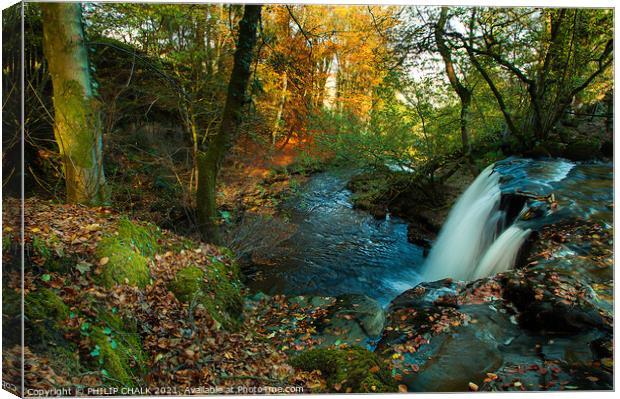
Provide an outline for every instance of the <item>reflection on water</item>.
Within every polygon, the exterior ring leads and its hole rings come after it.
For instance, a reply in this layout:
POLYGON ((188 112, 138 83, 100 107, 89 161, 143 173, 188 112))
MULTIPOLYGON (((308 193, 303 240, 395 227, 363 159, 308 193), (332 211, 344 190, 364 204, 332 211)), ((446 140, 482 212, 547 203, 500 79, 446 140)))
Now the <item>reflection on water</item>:
POLYGON ((352 172, 329 172, 316 175, 302 188, 302 192, 284 205, 284 212, 288 214, 291 222, 298 226, 296 234, 277 248, 277 258, 269 260, 271 265, 259 266, 262 276, 248 284, 252 289, 270 293, 283 293, 291 295, 312 294, 331 296, 347 293, 358 293, 368 295, 385 305, 397 294, 417 284, 420 280, 416 270, 423 260, 423 249, 407 242, 407 224, 400 219, 392 217, 387 220, 377 220, 367 213, 353 208, 350 200, 351 192, 345 188, 352 172))

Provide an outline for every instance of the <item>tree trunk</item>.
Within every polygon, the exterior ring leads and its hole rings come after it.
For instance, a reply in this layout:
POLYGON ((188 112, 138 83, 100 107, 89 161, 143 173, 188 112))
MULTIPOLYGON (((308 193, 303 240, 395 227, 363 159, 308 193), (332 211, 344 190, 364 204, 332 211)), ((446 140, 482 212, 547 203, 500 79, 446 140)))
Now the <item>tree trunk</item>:
POLYGON ((239 24, 239 33, 237 45, 234 55, 233 67, 229 81, 226 101, 222 115, 222 119, 219 131, 209 142, 206 150, 200 150, 198 154, 198 184, 196 204, 199 227, 203 239, 210 242, 219 243, 219 236, 217 230, 216 188, 217 176, 224 158, 234 141, 241 119, 241 112, 246 100, 246 92, 248 84, 254 49, 257 41, 256 31, 261 11, 261 5, 245 5, 243 17, 239 24))
POLYGON ((81 5, 77 3, 42 3, 43 29, 43 47, 53 84, 53 101, 55 118, 54 125, 54 134, 63 161, 66 184, 66 200, 71 203, 98 204, 106 201, 105 181, 102 158, 102 131, 96 103, 91 87, 91 79, 81 20, 81 5))
POLYGON ((288 79, 286 70, 283 75, 283 82, 282 91, 275 120, 274 125, 272 132, 272 146, 275 146, 277 137, 277 134, 282 114, 284 106, 286 101, 287 85, 288 79))
POLYGON ((435 27, 435 40, 440 54, 444 62, 447 76, 451 85, 459 97, 461 102, 461 117, 460 124, 462 145, 464 153, 468 154, 470 151, 469 134, 468 130, 469 124, 469 109, 471 101, 472 92, 460 82, 453 65, 450 48, 447 45, 445 39, 445 28, 448 18, 448 7, 442 7, 440 17, 435 27))

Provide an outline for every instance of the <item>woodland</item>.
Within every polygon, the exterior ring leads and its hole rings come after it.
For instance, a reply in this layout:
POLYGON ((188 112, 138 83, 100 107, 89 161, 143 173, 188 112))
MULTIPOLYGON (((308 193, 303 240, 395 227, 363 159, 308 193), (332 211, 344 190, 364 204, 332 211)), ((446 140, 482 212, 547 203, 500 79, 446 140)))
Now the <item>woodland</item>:
POLYGON ((3 103, 2 272, 3 376, 21 395, 48 396, 67 388, 68 396, 121 394, 334 393, 593 390, 613 390, 613 114, 614 10, 601 8, 518 8, 361 5, 86 3, 23 3, 3 10, 3 103))

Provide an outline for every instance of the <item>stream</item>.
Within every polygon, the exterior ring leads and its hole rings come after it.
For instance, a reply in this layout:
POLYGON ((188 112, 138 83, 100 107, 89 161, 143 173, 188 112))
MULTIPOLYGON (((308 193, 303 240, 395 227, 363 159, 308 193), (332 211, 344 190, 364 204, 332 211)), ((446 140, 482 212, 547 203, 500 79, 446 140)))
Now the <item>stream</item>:
MULTIPOLYGON (((480 245, 480 239, 469 231, 472 224, 484 222, 465 218, 461 224, 457 217, 449 218, 445 226, 457 225, 449 241, 443 244, 439 239, 435 246, 447 246, 440 251, 443 257, 440 263, 447 271, 436 278, 423 278, 425 260, 422 248, 407 241, 407 222, 391 215, 380 221, 363 210, 352 209, 351 192, 346 187, 349 180, 357 172, 352 170, 321 172, 311 177, 298 193, 284 203, 280 214, 297 227, 294 235, 273 250, 268 265, 258 265, 248 276, 251 290, 270 294, 336 296, 344 294, 363 294, 376 300, 384 307, 399 294, 425 280, 433 281, 443 277, 452 277, 465 280, 463 250, 459 250, 460 255, 449 249, 480 245)), ((573 219, 592 220, 610 227, 613 223, 613 166, 609 163, 590 163, 576 164, 563 160, 536 160, 509 158, 495 164, 496 182, 476 190, 473 184, 462 197, 474 196, 470 203, 480 203, 474 197, 486 195, 486 190, 496 190, 495 208, 487 212, 514 213, 513 218, 521 212, 522 202, 513 210, 499 210, 499 194, 526 193, 544 196, 553 192, 559 204, 558 209, 541 214, 527 220, 518 217, 513 223, 514 228, 537 230, 556 221, 573 219)), ((464 214, 475 214, 475 206, 464 203, 460 212, 464 214)), ((537 212, 538 201, 526 201, 526 208, 537 212)), ((425 267, 432 263, 433 251, 425 267)), ((451 215, 458 213, 459 202, 451 215)), ((472 263, 480 262, 481 254, 472 263)), ((568 254, 575 254, 574 247, 568 254)))
POLYGON ((284 203, 282 213, 288 216, 289 221, 297 226, 297 231, 290 239, 282 243, 268 266, 260 266, 261 276, 251 276, 249 285, 252 290, 273 294, 334 296, 351 293, 364 294, 376 300, 384 306, 399 293, 414 286, 421 281, 417 270, 424 260, 423 248, 407 242, 407 222, 395 217, 378 220, 366 212, 353 208, 350 198, 353 193, 345 187, 355 171, 331 171, 314 175, 302 188, 300 193, 284 203))
MULTIPOLYGON (((269 294, 287 294, 297 316, 279 320, 276 329, 296 331, 298 320, 315 317, 314 308, 324 306, 327 316, 311 321, 316 330, 311 339, 325 347, 342 344, 363 345, 390 360, 410 392, 463 392, 472 381, 484 390, 610 389, 613 385, 612 373, 613 317, 613 164, 601 162, 575 163, 560 159, 539 160, 508 158, 486 168, 455 203, 428 257, 424 258, 422 248, 407 242, 407 223, 393 216, 379 221, 366 212, 351 208, 351 192, 345 188, 355 171, 327 172, 313 175, 297 194, 283 204, 280 214, 297 227, 296 233, 271 251, 271 258, 248 275, 250 289, 269 294), (513 267, 526 239, 530 240, 520 270, 513 267), (331 298, 344 294, 363 294, 372 300, 360 296, 331 298)), ((309 336, 305 331, 291 345, 302 348, 309 336)), ((259 295, 251 306, 267 308, 259 295)))

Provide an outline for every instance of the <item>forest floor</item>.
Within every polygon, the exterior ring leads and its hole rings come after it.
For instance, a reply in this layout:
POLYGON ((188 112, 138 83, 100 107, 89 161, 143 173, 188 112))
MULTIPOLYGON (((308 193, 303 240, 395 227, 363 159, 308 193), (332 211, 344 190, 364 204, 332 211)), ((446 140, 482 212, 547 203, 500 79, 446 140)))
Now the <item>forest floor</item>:
MULTIPOLYGON (((24 279, 26 318, 26 385, 38 389, 50 389, 61 386, 85 387, 126 386, 174 387, 174 392, 150 392, 179 394, 194 393, 192 387, 218 387, 222 389, 245 387, 302 387, 306 392, 326 389, 325 375, 317 371, 294 369, 288 356, 303 347, 293 343, 292 329, 285 328, 286 320, 306 320, 294 328, 295 334, 305 334, 303 349, 313 348, 315 342, 310 337, 311 319, 324 315, 320 307, 289 305, 284 297, 269 299, 269 306, 244 306, 244 292, 233 256, 227 249, 192 241, 146 223, 128 219, 106 207, 93 208, 71 205, 63 205, 31 198, 25 204, 26 269, 24 279), (136 277, 144 266, 147 280, 142 281, 136 277), (112 244, 113 252, 104 252, 112 244)), ((5 263, 15 258, 17 226, 11 226, 11 213, 5 213, 4 227, 5 263)), ((9 370, 17 371, 21 352, 19 342, 5 342, 10 348, 3 360, 8 379, 18 379, 9 370)), ((4 272, 3 296, 14 297, 20 290, 19 265, 4 272)), ((19 321, 19 307, 3 311, 3 322, 8 326, 19 321)), ((18 210, 17 204, 5 203, 6 209, 18 210)), ((374 362, 365 372, 373 375, 374 362)))
MULTIPOLYGON (((444 281, 420 285, 396 298, 384 313, 362 296, 332 298, 249 295, 241 284, 233 254, 225 248, 203 244, 124 216, 106 207, 93 208, 59 204, 32 198, 26 201, 26 269, 24 280, 26 318, 26 386, 47 390, 59 387, 171 387, 169 392, 149 391, 153 394, 201 393, 198 386, 238 393, 259 389, 283 389, 300 386, 303 392, 352 392, 462 390, 607 389, 613 367, 611 331, 613 316, 605 306, 613 296, 613 286, 600 284, 589 287, 570 275, 536 268, 561 250, 564 242, 589 246, 593 255, 585 258, 597 274, 611 271, 612 231, 597 224, 554 225, 544 231, 527 260, 527 267, 471 283, 444 281), (493 350, 498 342, 473 339, 481 332, 493 334, 499 329, 509 342, 513 335, 524 337, 523 353, 504 353, 504 364, 493 350), (428 360, 428 351, 438 351, 437 359, 458 357, 468 368, 446 374, 445 367, 428 360), (596 354, 594 362, 570 343, 570 337, 587 343, 593 333, 599 338, 589 345, 596 354), (377 333, 381 338, 375 353, 353 348, 377 333), (448 345, 448 340, 456 331, 460 339, 448 345), (516 325, 529 333, 520 336, 516 325), (146 279, 140 279, 140 270, 146 270, 146 279), (542 311, 548 320, 539 318, 542 311)), ((11 256, 15 256, 17 226, 11 226, 11 214, 5 214, 3 237, 5 262, 3 289, 5 298, 18 295, 20 284, 18 265, 10 265, 11 256)), ((18 337, 15 342, 5 341, 9 355, 4 357, 5 379, 18 378, 9 371, 17 369, 21 352, 18 337)), ((19 322, 19 309, 5 307, 2 318, 6 329, 19 322)))

